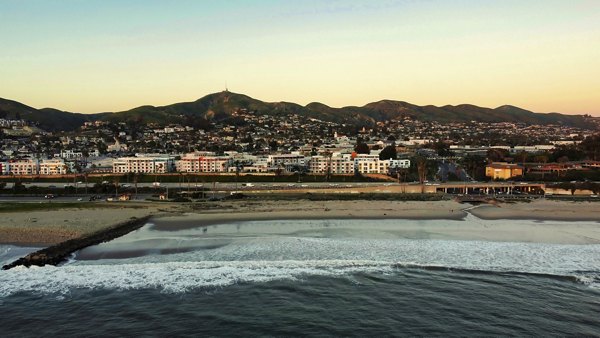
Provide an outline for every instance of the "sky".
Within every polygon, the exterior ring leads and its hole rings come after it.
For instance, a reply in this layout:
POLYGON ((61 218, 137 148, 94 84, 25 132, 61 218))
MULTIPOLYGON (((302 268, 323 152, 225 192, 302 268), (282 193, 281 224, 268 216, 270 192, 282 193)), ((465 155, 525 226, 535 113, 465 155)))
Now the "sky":
POLYGON ((69 111, 88 113, 125 110, 142 105, 162 105, 193 100, 226 89, 265 101, 285 101, 307 104, 315 101, 336 107, 365 104, 383 99, 401 100, 420 105, 473 104, 488 107, 510 104, 534 111, 600 115, 600 0, 446 0, 347 0, 343 1, 305 0, 300 1, 202 0, 155 1, 146 0, 0 0, 0 97, 18 101, 37 108, 51 107, 69 111))

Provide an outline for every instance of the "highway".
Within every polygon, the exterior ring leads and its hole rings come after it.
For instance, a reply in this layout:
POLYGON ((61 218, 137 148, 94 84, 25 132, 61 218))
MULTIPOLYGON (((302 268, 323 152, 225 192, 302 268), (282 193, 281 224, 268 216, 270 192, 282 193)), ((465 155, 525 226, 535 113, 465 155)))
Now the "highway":
MULTIPOLYGON (((389 185, 393 184, 398 185, 397 183, 373 182, 334 182, 330 183, 326 182, 301 182, 297 183, 275 182, 268 182, 252 183, 238 182, 240 183, 229 182, 225 183, 217 182, 213 185, 213 182, 203 183, 194 183, 162 182, 157 186, 161 188, 184 188, 182 189, 201 187, 208 189, 225 190, 242 189, 246 188, 256 190, 256 189, 291 188, 315 188, 348 187, 363 187, 389 185)), ((43 188, 53 188, 62 189, 69 186, 79 189, 85 189, 86 183, 44 182, 22 182, 25 187, 37 186, 43 188)), ((137 188, 149 188, 156 187, 155 183, 138 183, 137 188)), ((134 188, 134 183, 120 183, 119 188, 134 188)), ((6 188, 12 188, 14 183, 7 183, 6 188)), ((86 187, 90 188, 95 185, 89 182, 86 187)))

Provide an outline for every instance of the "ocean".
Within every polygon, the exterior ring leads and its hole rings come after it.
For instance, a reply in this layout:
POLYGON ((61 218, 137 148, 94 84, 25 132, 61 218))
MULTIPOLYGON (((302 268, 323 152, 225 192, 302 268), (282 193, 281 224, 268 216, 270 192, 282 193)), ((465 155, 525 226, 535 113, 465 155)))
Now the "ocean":
MULTIPOLYGON (((151 223, 121 238, 76 252, 64 265, 15 269, 0 272, 0 337, 49 335, 76 336, 134 335, 155 336, 304 336, 309 335, 358 336, 373 335, 416 336, 514 335, 543 336, 600 336, 600 244, 581 245, 446 239, 429 231, 419 231, 419 225, 435 224, 460 228, 474 219, 463 221, 436 220, 422 221, 398 220, 301 220, 244 222, 197 227, 158 226, 151 223), (414 231, 401 231, 408 224, 414 231)), ((4 264, 35 249, 0 245, 0 263, 4 264)), ((577 226, 577 221, 564 226, 577 226)))

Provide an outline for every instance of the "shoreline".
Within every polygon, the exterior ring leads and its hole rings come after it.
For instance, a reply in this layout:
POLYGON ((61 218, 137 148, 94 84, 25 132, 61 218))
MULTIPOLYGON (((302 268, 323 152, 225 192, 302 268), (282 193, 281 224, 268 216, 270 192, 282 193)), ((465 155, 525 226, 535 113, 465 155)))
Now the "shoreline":
POLYGON ((321 201, 293 200, 289 201, 233 200, 234 201, 208 202, 189 204, 173 204, 147 202, 134 204, 117 204, 108 208, 104 206, 98 209, 65 209, 29 212, 15 212, 3 213, 4 222, 0 226, 0 244, 27 247, 44 247, 71 240, 113 227, 134 218, 149 216, 154 230, 181 230, 197 227, 203 227, 220 224, 258 221, 335 219, 342 220, 382 220, 386 219, 409 220, 463 220, 470 214, 484 221, 507 220, 517 222, 523 220, 564 222, 593 222, 600 223, 600 205, 589 202, 573 202, 538 200, 528 203, 507 203, 478 205, 462 204, 455 201, 371 201, 365 200, 343 201, 321 201))
POLYGON ((437 220, 463 220, 468 214, 461 209, 465 209, 465 205, 452 201, 407 202, 385 201, 321 201, 317 202, 303 200, 301 201, 284 201, 254 204, 234 203, 233 208, 226 210, 192 210, 175 215, 169 214, 153 217, 153 229, 160 230, 180 230, 192 227, 205 226, 220 224, 259 221, 292 220, 302 220, 337 219, 341 220, 352 219, 377 220, 382 219, 437 220))

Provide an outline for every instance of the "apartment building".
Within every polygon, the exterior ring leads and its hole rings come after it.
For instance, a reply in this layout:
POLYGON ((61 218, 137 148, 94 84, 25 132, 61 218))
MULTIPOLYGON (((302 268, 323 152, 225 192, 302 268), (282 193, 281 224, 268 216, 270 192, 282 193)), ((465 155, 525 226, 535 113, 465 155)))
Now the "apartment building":
POLYGON ((357 154, 354 160, 355 170, 361 173, 366 174, 384 174, 388 173, 389 169, 394 168, 396 169, 401 168, 410 168, 410 160, 406 159, 402 159, 398 160, 396 159, 380 160, 379 155, 371 154, 357 154))
POLYGON ((7 175, 9 173, 8 168, 8 162, 0 162, 0 175, 7 175))
POLYGON ((187 154, 182 158, 176 162, 176 170, 179 172, 198 172, 219 173, 226 172, 231 162, 231 157, 227 156, 206 156, 202 154, 193 153, 187 154))
POLYGON ((39 175, 62 175, 67 173, 67 166, 63 159, 50 159, 48 160, 43 160, 39 165, 39 175))
POLYGON ((342 156, 334 156, 330 157, 326 156, 312 156, 310 160, 310 171, 314 173, 319 173, 326 174, 324 173, 339 174, 354 174, 355 170, 355 163, 349 154, 342 156))
POLYGON ((17 175, 37 175, 39 172, 39 162, 37 159, 33 159, 29 158, 30 159, 18 159, 10 160, 8 164, 8 174, 17 175))
POLYGON ((295 165, 304 166, 308 163, 304 155, 296 154, 276 154, 274 155, 268 155, 267 162, 270 167, 284 166, 289 165, 295 165))
POLYGON ((113 162, 113 173, 165 173, 172 172, 174 167, 174 159, 169 156, 142 156, 138 157, 127 157, 119 158, 113 162))

